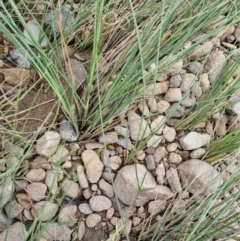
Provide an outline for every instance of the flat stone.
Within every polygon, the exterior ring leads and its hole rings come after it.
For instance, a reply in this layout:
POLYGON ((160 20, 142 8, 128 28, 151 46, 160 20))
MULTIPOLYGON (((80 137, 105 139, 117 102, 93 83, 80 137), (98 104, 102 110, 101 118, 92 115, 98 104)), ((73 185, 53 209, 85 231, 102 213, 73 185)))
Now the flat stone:
POLYGON ((82 192, 81 188, 80 188, 79 184, 67 179, 64 179, 64 180, 62 184, 62 189, 64 194, 69 197, 74 199, 80 196, 82 192))
POLYGON ((193 194, 194 194, 198 191, 203 188, 208 187, 206 188, 208 192, 214 192, 221 183, 222 185, 222 178, 218 178, 214 181, 215 178, 219 176, 219 174, 212 166, 205 162, 201 161, 197 159, 191 159, 189 160, 184 162, 178 166, 178 171, 181 181, 183 187, 188 189, 186 190, 193 194))
POLYGON ((23 211, 23 207, 14 199, 15 200, 12 200, 5 205, 4 208, 4 209, 6 213, 9 218, 15 218, 23 211))
POLYGON ((157 104, 157 111, 158 113, 162 113, 166 112, 169 108, 170 107, 170 103, 165 100, 160 100, 157 104))
POLYGON ((193 150, 201 147, 206 145, 210 143, 211 137, 210 135, 206 134, 200 134, 196 132, 193 131, 184 136, 179 139, 179 142, 181 146, 184 150, 193 150))
POLYGON ((147 142, 147 147, 152 148, 156 148, 161 142, 163 138, 162 136, 154 135, 153 134, 147 142))
POLYGON ((57 179, 58 181, 58 175, 57 171, 53 170, 48 170, 46 173, 45 183, 47 186, 49 190, 52 194, 56 194, 58 189, 58 184, 57 179))
POLYGON ((183 75, 180 87, 182 92, 184 92, 188 90, 190 90, 190 88, 194 85, 196 78, 197 77, 193 74, 191 73, 187 73, 183 75))
POLYGON ((107 210, 106 214, 106 218, 109 219, 111 219, 113 217, 114 213, 114 209, 115 208, 111 207, 107 210))
POLYGON ((192 53, 189 55, 189 59, 194 60, 196 60, 200 59, 200 58, 205 56, 211 51, 213 46, 212 41, 207 41, 201 45, 197 45, 194 49, 192 53))
POLYGON ((120 126, 122 125, 116 125, 118 126, 114 126, 114 130, 119 134, 124 137, 129 137, 129 130, 127 128, 120 126))
POLYGON ((179 61, 175 63, 167 70, 167 74, 171 75, 175 75, 179 73, 180 73, 181 69, 182 71, 183 65, 183 60, 179 60, 179 61))
POLYGON ((117 132, 113 131, 115 132, 111 132, 105 133, 106 134, 100 136, 98 140, 99 140, 99 142, 107 145, 109 144, 113 144, 117 142, 118 141, 118 137, 117 132))
POLYGON ((44 184, 40 182, 35 182, 33 183, 32 183, 27 186, 27 190, 29 194, 29 197, 34 200, 37 201, 41 201, 39 200, 45 199, 47 190, 47 186, 44 184))
POLYGON ((150 171, 152 171, 156 169, 156 167, 154 159, 152 155, 147 155, 145 159, 147 169, 150 171))
POLYGON ((76 222, 77 224, 77 220, 78 220, 76 216, 77 208, 77 206, 75 205, 67 205, 69 206, 62 207, 59 212, 58 221, 59 222, 64 222, 66 226, 72 227, 76 222))
POLYGON ((50 222, 49 224, 48 222, 45 230, 42 236, 43 237, 48 240, 57 240, 66 241, 70 241, 71 239, 72 230, 66 225, 55 223, 54 222, 52 223, 50 222))
POLYGON ((157 198, 160 199, 168 198, 173 194, 168 187, 162 186, 158 186, 154 178, 151 173, 147 170, 145 166, 140 164, 130 165, 124 167, 118 172, 114 182, 115 188, 119 198, 124 204, 129 205, 133 205, 133 202, 137 206, 141 206, 149 201, 157 198), (138 184, 141 183, 141 189, 146 190, 143 192, 139 192, 138 184))
POLYGON ((177 165, 181 163, 182 161, 182 157, 178 154, 174 153, 170 153, 169 156, 168 161, 172 164, 176 164, 177 165))
POLYGON ((13 180, 12 182, 11 177, 5 177, 3 180, 3 181, 0 186, 0 208, 2 208, 11 198, 13 194, 15 188, 14 185, 13 180))
POLYGON ((165 95, 164 99, 169 102, 176 102, 182 99, 182 95, 181 90, 180 88, 169 88, 165 95))
POLYGON ((163 136, 167 142, 171 142, 175 140, 176 136, 176 132, 175 129, 167 126, 165 126, 163 130, 163 136))
POLYGON ((138 105, 138 107, 140 111, 143 115, 143 116, 148 117, 150 113, 149 109, 146 103, 144 102, 146 101, 141 101, 138 105))
MULTIPOLYGON (((156 112, 157 110, 157 102, 155 98, 150 97, 147 102, 147 104, 151 112, 156 112)), ((147 118, 149 116, 148 114, 147 118)))
POLYGON ((160 95, 166 93, 169 87, 169 82, 167 81, 163 81, 165 82, 160 82, 153 84, 152 84, 146 89, 145 94, 148 97, 154 97, 156 95, 160 95))
POLYGON ((199 149, 193 150, 190 154, 190 158, 193 159, 198 159, 203 157, 206 152, 207 151, 203 148, 197 148, 199 149))
POLYGON ((182 190, 182 189, 179 177, 176 169, 173 168, 171 166, 169 170, 167 170, 166 175, 167 180, 169 185, 170 186, 172 191, 175 192, 181 192, 182 190))
POLYGON ((165 169, 163 163, 159 163, 161 164, 158 164, 156 169, 157 183, 161 185, 163 184, 165 177, 165 173, 166 175, 165 169))
POLYGON ((93 212, 93 211, 88 203, 83 203, 79 205, 78 208, 81 213, 89 215, 88 214, 94 213, 93 212))
POLYGON ((60 126, 59 131, 61 139, 62 139, 68 142, 73 142, 77 141, 77 136, 75 131, 73 127, 70 122, 66 120, 62 120, 60 123, 60 126))
POLYGON ((44 48, 47 46, 48 41, 45 35, 43 30, 42 30, 40 25, 39 24, 36 20, 31 20, 27 22, 27 28, 24 29, 24 32, 23 32, 26 38, 27 43, 32 46, 36 47, 36 44, 33 42, 39 42, 41 41, 40 45, 44 48))
POLYGON ((126 217, 124 218, 119 219, 116 225, 120 231, 121 234, 125 234, 125 231, 127 235, 130 233, 132 225, 132 221, 126 217))
POLYGON ((159 146, 161 147, 156 148, 156 150, 154 154, 153 155, 155 162, 159 163, 165 156, 167 153, 166 148, 163 146, 159 146))
POLYGON ((43 136, 37 141, 36 150, 39 155, 46 156, 48 157, 52 155, 57 149, 58 145, 60 141, 60 135, 56 132, 50 131, 46 131, 43 136))
POLYGON ((91 143, 86 143, 85 146, 86 149, 89 150, 100 149, 104 148, 104 145, 102 143, 96 142, 89 142, 91 143))
POLYGON ((150 201, 148 205, 148 212, 153 215, 155 215, 159 213, 164 210, 165 210, 166 206, 166 201, 164 200, 153 200, 155 201, 150 201))
POLYGON ((77 169, 77 173, 78 181, 80 185, 81 188, 85 189, 89 187, 89 184, 86 176, 84 170, 84 166, 82 165, 78 165, 77 169))
POLYGON ((97 214, 93 213, 94 214, 90 214, 87 218, 86 220, 86 224, 88 228, 92 228, 95 227, 99 222, 100 224, 101 219, 101 216, 97 214))
POLYGON ((122 162, 122 161, 121 157, 117 156, 111 156, 110 158, 109 156, 109 161, 107 166, 109 165, 112 170, 116 170, 121 166, 122 162))
POLYGON ((136 112, 130 111, 128 113, 128 117, 130 132, 130 136, 132 140, 137 141, 147 138, 151 131, 146 120, 145 120, 140 116, 135 113, 136 112))
POLYGON ((65 162, 71 159, 70 153, 69 152, 67 148, 63 146, 59 146, 57 149, 56 153, 48 159, 48 162, 51 163, 55 163, 60 164, 65 162))
POLYGON ((163 130, 166 119, 165 116, 161 115, 160 115, 155 119, 153 120, 150 126, 151 129, 154 133, 155 131, 155 134, 161 135, 163 130))
POLYGON ((85 233, 85 224, 82 220, 79 224, 78 231, 78 240, 82 240, 83 237, 85 233))
POLYGON ((89 204, 92 210, 96 212, 100 212, 106 210, 112 206, 112 203, 110 199, 104 196, 100 195, 95 195, 97 196, 93 196, 89 201, 89 204))
POLYGON ((98 183, 99 187, 103 192, 103 194, 110 198, 112 198, 114 195, 114 191, 112 185, 111 185, 104 180, 105 179, 100 179, 98 183))
POLYGON ((0 234, 0 240, 5 241, 21 241, 25 240, 26 230, 26 229, 25 225, 21 222, 16 222, 10 226, 2 232, 0 234))
POLYGON ((28 84, 28 83, 31 79, 30 70, 23 69, 17 68, 9 68, 5 69, 1 69, 1 71, 4 75, 4 80, 10 84, 14 86, 20 86, 18 85, 24 86, 28 84))
POLYGON ((119 137, 118 142, 116 144, 128 150, 132 150, 133 148, 133 144, 132 146, 131 140, 132 139, 128 138, 119 137))
POLYGON ((100 178, 102 174, 103 168, 104 166, 96 152, 95 152, 92 150, 85 150, 81 155, 86 171, 87 178, 90 183, 97 183, 100 178))
POLYGON ((176 151, 176 150, 178 147, 179 146, 175 143, 172 143, 168 144, 166 148, 168 152, 172 152, 176 151))
POLYGON ((9 51, 10 58, 17 64, 19 68, 30 69, 30 63, 24 55, 17 49, 12 49, 14 50, 9 51))
POLYGON ((49 221, 54 217, 58 210, 58 205, 54 203, 47 201, 41 201, 36 203, 35 203, 32 209, 31 210, 32 215, 35 217, 35 216, 39 216, 40 220, 44 222, 45 221, 49 221))
POLYGON ((39 182, 44 180, 46 175, 46 172, 41 168, 37 168, 39 169, 32 169, 26 174, 26 178, 31 181, 35 182, 39 182))

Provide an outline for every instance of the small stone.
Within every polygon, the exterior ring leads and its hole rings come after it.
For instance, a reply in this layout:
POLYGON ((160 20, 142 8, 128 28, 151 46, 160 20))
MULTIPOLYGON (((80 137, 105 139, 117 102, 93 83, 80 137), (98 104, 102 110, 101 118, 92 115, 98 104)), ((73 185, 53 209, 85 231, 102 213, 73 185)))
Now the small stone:
POLYGON ((170 168, 166 173, 166 177, 168 181, 169 186, 170 186, 172 191, 175 192, 181 192, 182 190, 181 184, 179 178, 177 171, 177 170, 171 167, 170 168))
POLYGON ((155 134, 161 135, 163 130, 166 119, 165 116, 161 115, 160 115, 154 120, 153 120, 150 126, 151 129, 154 133, 155 131, 155 134))
POLYGON ((150 65, 147 70, 150 72, 156 70, 157 69, 157 65, 154 63, 150 64, 150 65))
POLYGON ((0 240, 5 241, 21 241, 25 240, 26 230, 26 229, 25 225, 21 222, 16 222, 10 226, 4 230, 4 231, 0 233, 0 240))
POLYGON ((78 165, 77 169, 77 173, 78 181, 80 185, 81 188, 85 189, 89 187, 88 181, 84 171, 84 166, 82 165, 78 165))
POLYGON ((0 158, 0 172, 4 172, 6 169, 5 164, 6 166, 6 159, 2 158, 1 160, 0 158))
POLYGON ((39 215, 40 220, 44 222, 44 221, 48 221, 53 218, 58 210, 58 205, 54 203, 47 201, 41 201, 36 203, 35 203, 32 209, 31 208, 31 212, 33 216, 37 216, 39 215))
POLYGON ((226 41, 229 43, 231 43, 235 41, 235 37, 233 35, 229 35, 228 37, 227 35, 226 41))
POLYGON ((151 97, 155 97, 153 96, 163 94, 167 92, 169 86, 169 82, 167 81, 163 81, 165 82, 160 82, 153 84, 152 84, 146 89, 145 94, 146 96, 151 97))
POLYGON ((162 185, 164 181, 165 175, 165 169, 163 163, 159 163, 161 164, 158 164, 156 169, 157 181, 158 184, 162 185))
POLYGON ((99 183, 98 181, 99 187, 103 192, 103 194, 110 198, 112 198, 114 195, 114 191, 112 185, 111 185, 104 180, 105 179, 100 179, 99 183))
POLYGON ((164 210, 165 210, 166 206, 166 201, 164 200, 153 200, 155 201, 150 201, 148 205, 148 212, 153 215, 155 215, 159 213, 164 210))
POLYGON ((200 73, 202 68, 202 64, 200 62, 194 61, 190 63, 189 67, 189 71, 194 74, 196 74, 200 73))
POLYGON ((228 36, 233 34, 235 32, 235 28, 234 25, 232 25, 228 27, 221 32, 220 33, 219 35, 218 33, 218 37, 220 37, 220 41, 223 42, 221 41, 225 41, 225 40, 228 36))
POLYGON ((122 219, 119 219, 116 225, 119 230, 121 230, 120 233, 125 234, 126 231, 127 236, 130 233, 132 225, 132 221, 130 219, 124 218, 120 218, 122 219), (125 229, 125 232, 124 231, 125 229))
POLYGON ((178 165, 179 164, 182 162, 182 157, 178 154, 174 153, 170 153, 169 158, 168 159, 169 163, 178 165))
POLYGON ((181 90, 180 88, 169 88, 165 95, 164 99, 169 102, 176 102, 182 99, 182 95, 181 90))
POLYGON ((24 29, 24 32, 23 32, 26 38, 27 43, 32 46, 36 46, 35 42, 37 42, 41 41, 41 47, 45 48, 47 45, 48 41, 45 35, 43 29, 42 31, 41 27, 36 20, 31 20, 27 22, 27 28, 24 29))
POLYGON ((132 139, 128 138, 119 137, 118 142, 116 144, 128 150, 132 150, 133 148, 133 144, 132 146, 131 140, 132 139))
POLYGON ((90 207, 88 203, 83 203, 79 205, 78 208, 81 213, 89 215, 88 214, 94 213, 93 212, 93 211, 90 207))
POLYGON ((60 135, 56 132, 50 131, 46 131, 43 136, 37 141, 36 150, 39 155, 46 156, 48 157, 52 155, 57 149, 58 145, 60 141, 60 135))
POLYGON ((81 221, 78 228, 78 240, 82 240, 83 237, 85 233, 85 223, 82 221, 81 221))
POLYGON ((30 63, 24 55, 17 49, 14 49, 9 52, 9 54, 11 59, 17 64, 19 68, 30 69, 30 63))
POLYGON ((120 126, 122 125, 116 125, 118 126, 114 126, 114 130, 119 134, 124 137, 127 137, 128 139, 129 135, 129 130, 127 128, 120 126))
POLYGON ((110 181, 114 180, 115 176, 116 175, 112 172, 108 170, 107 170, 105 172, 104 170, 102 177, 108 182, 112 182, 110 181))
POLYGON ((56 171, 52 170, 48 170, 46 173, 45 183, 47 186, 49 190, 52 194, 56 194, 58 189, 58 182, 57 184, 58 177, 58 173, 56 171))
POLYGON ((207 41, 201 45, 197 45, 194 49, 192 53, 190 54, 189 59, 194 60, 196 60, 200 59, 205 56, 211 51, 213 46, 212 41, 207 41))
POLYGON ((95 227, 99 222, 100 224, 101 219, 101 216, 97 214, 93 213, 94 214, 90 214, 87 218, 86 220, 86 224, 88 228, 92 228, 95 227))
POLYGON ((128 117, 130 132, 130 136, 132 140, 137 141, 147 138, 151 131, 146 120, 145 120, 140 116, 135 113, 136 112, 130 111, 128 113, 128 117))
POLYGON ((137 151, 136 155, 136 159, 140 161, 143 161, 144 160, 146 155, 144 151, 142 150, 138 150, 140 151, 137 151))
POLYGON ((199 149, 193 150, 190 154, 190 158, 193 159, 198 159, 203 157, 206 152, 207 151, 203 148, 197 148, 199 149))
POLYGON ((149 116, 150 112, 148 107, 144 101, 141 101, 138 105, 139 109, 144 116, 147 117, 149 116))
POLYGON ((185 73, 187 74, 184 74, 181 82, 181 86, 180 87, 182 92, 185 92, 191 89, 191 88, 194 84, 196 79, 196 76, 195 75, 190 73, 185 73))
POLYGON ((110 133, 105 133, 105 134, 99 137, 99 142, 107 145, 109 144, 113 144, 117 142, 118 141, 118 137, 117 132, 108 132, 110 133))
POLYGON ((202 73, 204 74, 200 74, 199 77, 200 86, 204 92, 205 91, 210 87, 210 82, 208 76, 208 74, 206 73, 202 73))
POLYGON ((150 147, 154 148, 158 148, 157 147, 161 142, 163 138, 161 137, 163 136, 153 135, 152 135, 148 141, 147 143, 147 147, 152 148, 150 147))
POLYGON ((31 79, 31 77, 30 70, 23 69, 17 68, 8 68, 6 69, 1 69, 1 71, 4 75, 4 80, 10 84, 10 85, 17 86, 21 85, 22 86, 26 86, 29 82, 31 79))
POLYGON ((170 85, 170 87, 174 88, 178 88, 180 85, 182 78, 180 74, 179 74, 172 76, 169 81, 170 85))
POLYGON ((10 218, 16 218, 23 210, 23 208, 15 199, 7 203, 4 207, 4 209, 9 219, 10 218))
POLYGON ((24 217, 28 220, 30 221, 34 220, 34 219, 33 215, 32 215, 30 210, 26 209, 24 209, 23 214, 24 212, 24 217))
POLYGON ((97 196, 94 196, 90 199, 89 204, 92 210, 96 212, 100 212, 106 210, 112 206, 112 203, 110 199, 104 196, 100 195, 95 195, 97 196))
POLYGON ((46 239, 49 240, 57 240, 66 241, 70 241, 71 239, 72 230, 67 227, 69 226, 65 225, 60 225, 57 223, 50 223, 52 222, 46 224, 48 225, 45 228, 45 230, 42 236, 46 239))
POLYGON ((32 183, 27 186, 27 190, 29 194, 29 198, 30 198, 36 201, 39 201, 45 198, 46 197, 47 187, 46 185, 40 182, 36 182, 32 183))
POLYGON ((146 165, 148 170, 151 171, 156 169, 155 163, 154 159, 152 155, 147 155, 145 159, 146 165))
POLYGON ((100 178, 102 174, 103 168, 104 166, 96 152, 95 152, 92 150, 85 150, 81 155, 84 165, 86 169, 86 172, 88 180, 91 183, 97 183, 100 178))
POLYGON ((69 197, 74 199, 80 196, 82 191, 79 185, 79 184, 67 179, 64 179, 63 183, 62 184, 62 189, 64 194, 69 197))
POLYGON ((137 217, 133 217, 132 224, 133 222, 133 226, 136 226, 140 224, 141 220, 141 218, 137 217))
POLYGON ((107 220, 108 219, 111 219, 114 214, 114 209, 115 208, 111 207, 107 210, 106 215, 107 220))
POLYGON ((175 140, 176 136, 176 132, 174 128, 171 128, 167 126, 165 126, 163 130, 163 136, 167 142, 171 142, 175 140))
POLYGON ((86 143, 85 146, 86 149, 89 150, 100 149, 104 148, 104 145, 102 143, 96 142, 89 142, 91 143, 86 143))
POLYGON ((12 182, 11 177, 7 176, 9 177, 2 178, 0 188, 0 208, 2 208, 11 198, 13 194, 15 188, 14 185, 13 180, 12 182))
POLYGON ((149 108, 151 111, 152 112, 156 112, 157 110, 157 103, 155 98, 151 98, 151 96, 148 100, 147 104, 149 108))
POLYGON ((37 168, 39 169, 32 169, 26 174, 26 178, 31 181, 35 182, 39 182, 44 180, 46 175, 45 171, 41 168, 37 168))
POLYGON ((77 221, 77 217, 75 216, 77 211, 77 206, 75 205, 69 205, 67 206, 66 206, 60 209, 58 218, 58 222, 65 222, 65 223, 67 226, 72 227, 77 221))
POLYGON ((7 217, 3 211, 0 211, 0 232, 1 232, 6 228, 7 228, 10 223, 11 225, 12 220, 7 217))
POLYGON ((238 25, 235 31, 234 35, 236 39, 237 42, 240 42, 240 25, 238 25))
POLYGON ((179 146, 175 143, 172 143, 168 144, 166 148, 168 152, 172 152, 176 151, 176 150, 178 147, 179 146))
POLYGON ((198 82, 196 82, 193 87, 192 90, 192 96, 198 98, 200 98, 201 97, 203 92, 202 93, 202 88, 200 87, 200 83, 198 82))
POLYGON ((92 190, 91 192, 90 188, 88 188, 83 191, 83 195, 85 199, 89 199, 92 195, 92 190))
POLYGON ((68 149, 67 149, 63 146, 59 146, 57 149, 56 153, 51 157, 48 160, 49 163, 56 163, 60 164, 67 161, 71 159, 68 149))
POLYGON ((158 147, 153 155, 155 162, 159 163, 165 156, 167 153, 166 148, 163 146, 159 147, 158 147))
POLYGON ((182 70, 183 66, 183 60, 179 60, 178 62, 174 64, 167 70, 167 74, 171 75, 175 75, 177 74, 182 70))
POLYGON ((69 121, 64 120, 60 122, 60 126, 59 131, 61 139, 62 139, 68 142, 73 142, 77 141, 77 136, 75 130, 74 131, 73 127, 69 121))
POLYGON ((188 97, 184 99, 181 104, 183 107, 191 107, 195 105, 196 101, 196 99, 192 97, 190 98, 188 97))
POLYGON ((183 187, 187 187, 187 191, 188 191, 193 194, 194 194, 202 188, 203 188, 208 185, 207 190, 209 192, 214 192, 221 183, 222 185, 222 179, 219 176, 219 174, 212 166, 205 162, 201 161, 197 159, 193 159, 186 161, 179 165, 178 167, 178 171, 183 187), (219 177, 218 179, 215 178, 219 177))
POLYGON ((4 65, 3 59, 2 61, 0 58, 0 67, 1 69, 4 65))
POLYGON ((179 140, 181 147, 185 150, 193 150, 199 148, 208 144, 210 144, 209 143, 211 139, 210 135, 206 134, 200 134, 196 132, 193 131, 180 138, 179 140))
POLYGON ((145 152, 150 155, 153 155, 155 152, 155 148, 152 148, 150 147, 146 149, 145 152))
POLYGON ((170 107, 170 103, 165 100, 160 100, 157 104, 157 111, 158 113, 162 113, 166 112, 169 108, 170 107))
POLYGON ((112 156, 109 158, 109 162, 108 164, 112 170, 116 170, 120 167, 122 163, 122 159, 118 156, 112 156))

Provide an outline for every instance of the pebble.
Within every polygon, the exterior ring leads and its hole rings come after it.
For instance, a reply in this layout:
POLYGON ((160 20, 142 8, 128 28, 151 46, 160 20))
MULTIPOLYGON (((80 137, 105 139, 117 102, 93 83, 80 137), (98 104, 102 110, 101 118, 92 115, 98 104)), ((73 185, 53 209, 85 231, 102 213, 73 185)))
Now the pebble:
POLYGON ((138 107, 141 113, 146 117, 148 117, 150 113, 149 109, 145 102, 146 101, 141 101, 138 105, 138 107))
POLYGON ((183 107, 190 107, 194 105, 195 105, 196 101, 197 100, 193 97, 190 98, 188 97, 184 99, 181 104, 183 107))
POLYGON ((89 199, 92 195, 92 192, 90 188, 88 188, 83 191, 83 195, 85 199, 89 199))
POLYGON ((177 170, 174 168, 170 167, 170 168, 171 169, 167 170, 166 175, 167 180, 169 185, 170 186, 172 191, 175 192, 181 192, 182 190, 181 184, 179 178, 177 170))
POLYGON ((160 95, 166 93, 169 87, 169 82, 167 81, 162 81, 164 82, 159 82, 151 85, 146 89, 145 94, 148 97, 154 97, 156 95, 160 95))
POLYGON ((185 92, 191 89, 191 88, 194 84, 196 79, 196 76, 194 74, 190 73, 185 73, 187 74, 184 74, 182 79, 180 87, 182 92, 185 92))
POLYGON ((0 234, 0 240, 7 241, 21 241, 25 240, 26 230, 26 228, 23 222, 15 222, 15 223, 11 225, 6 229, 2 232, 0 234))
POLYGON ((30 63, 24 55, 17 49, 12 49, 14 50, 9 51, 10 58, 17 64, 19 68, 30 69, 30 63))
POLYGON ((148 148, 144 151, 148 154, 153 155, 155 152, 155 148, 148 148))
POLYGON ((1 160, 0 158, 0 172, 4 172, 6 169, 5 164, 6 166, 6 159, 2 158, 1 160))
POLYGON ((174 128, 171 128, 167 126, 165 126, 163 130, 163 136, 167 142, 171 142, 175 140, 176 136, 176 132, 174 128))
POLYGON ((150 147, 155 148, 159 145, 160 142, 161 144, 162 138, 163 140, 162 136, 154 135, 152 135, 148 141, 147 143, 147 147, 152 148, 150 147))
POLYGON ((153 200, 155 201, 150 201, 148 205, 148 211, 151 215, 155 215, 159 213, 164 210, 165 210, 166 206, 166 201, 164 200, 153 200))
POLYGON ((114 191, 112 185, 111 185, 104 180, 105 179, 100 179, 98 183, 99 187, 103 192, 103 194, 110 198, 112 198, 114 195, 114 191))
POLYGON ((111 207, 107 210, 106 214, 106 218, 109 219, 111 219, 113 217, 114 213, 114 209, 115 208, 111 207))
POLYGON ((200 190, 202 188, 206 186, 208 186, 207 188, 208 192, 212 192, 216 191, 217 187, 222 183, 222 179, 220 178, 217 179, 215 178, 219 176, 219 174, 212 166, 205 162, 201 161, 197 159, 191 159, 182 163, 178 166, 178 171, 181 181, 182 184, 184 188, 187 188, 187 192, 188 191, 193 194, 200 190), (214 178, 216 180, 213 182, 214 178))
POLYGON ((98 142, 89 142, 91 143, 86 143, 85 146, 86 149, 89 150, 100 149, 104 148, 104 145, 98 142))
POLYGON ((144 160, 146 155, 144 151, 142 150, 138 150, 140 151, 137 151, 136 155, 136 159, 140 161, 143 161, 144 160))
POLYGON ((114 126, 114 130, 119 134, 124 137, 128 138, 129 136, 129 130, 127 128, 120 126, 122 125, 116 125, 118 126, 114 126))
POLYGON ((169 108, 170 107, 170 103, 165 100, 160 100, 157 104, 157 111, 158 113, 162 113, 166 112, 169 108))
POLYGON ((52 155, 57 149, 58 145, 60 141, 60 135, 56 132, 50 131, 46 131, 43 136, 37 141, 36 150, 39 155, 46 156, 48 157, 52 155))
POLYGON ((112 170, 116 171, 122 164, 122 159, 118 156, 111 156, 110 158, 109 156, 109 160, 108 164, 112 170))
POLYGON ((173 76, 172 76, 169 81, 171 87, 174 88, 178 88, 180 85, 182 78, 180 74, 178 74, 173 76))
POLYGON ((76 218, 77 206, 75 205, 67 205, 69 206, 62 207, 59 212, 58 221, 59 222, 65 222, 66 225, 70 227, 72 227, 76 222, 77 224, 77 216, 76 218))
POLYGON ((79 184, 81 188, 85 189, 89 187, 88 181, 84 171, 84 166, 82 165, 78 165, 77 170, 77 175, 79 184))
POLYGON ((44 180, 46 175, 46 172, 41 168, 37 168, 39 169, 32 169, 26 174, 26 178, 31 181, 35 182, 39 182, 44 180))
POLYGON ((133 226, 136 226, 140 224, 141 220, 141 218, 137 217, 133 217, 132 222, 133 226))
POLYGON ((58 175, 57 171, 53 170, 48 170, 46 173, 45 183, 47 186, 49 190, 52 194, 56 194, 58 189, 58 185, 57 181, 58 179, 58 175))
POLYGON ((64 195, 68 196, 69 197, 74 199, 80 196, 82 192, 82 191, 78 183, 76 183, 73 181, 66 179, 64 179, 62 183, 62 188, 64 195))
POLYGON ((92 150, 85 150, 81 155, 84 165, 86 169, 87 178, 90 183, 97 183, 100 178, 102 174, 103 168, 104 166, 96 152, 95 152, 92 150))
POLYGON ((15 200, 12 200, 5 205, 4 208, 5 211, 8 217, 8 218, 12 219, 10 218, 15 218, 22 212, 24 208, 14 199, 15 200))
POLYGON ((202 68, 202 64, 200 62, 194 61, 192 62, 191 62, 188 68, 191 73, 196 74, 200 73, 202 68))
POLYGON ((31 208, 31 212, 34 217, 39 215, 40 220, 44 222, 44 221, 48 221, 54 217, 58 210, 58 205, 54 203, 47 201, 42 201, 35 203, 32 209, 31 208))
POLYGON ((164 99, 169 102, 176 102, 182 99, 182 95, 181 90, 180 88, 169 88, 165 95, 164 99))
POLYGON ((130 233, 132 225, 132 221, 130 219, 126 218, 123 218, 119 219, 116 225, 121 231, 119 232, 123 234, 127 234, 128 235, 130 233))
POLYGON ((208 74, 206 73, 202 73, 204 74, 200 74, 199 77, 200 87, 202 88, 203 92, 207 90, 210 86, 210 82, 208 76, 208 74))
POLYGON ((110 170, 105 170, 107 171, 104 171, 102 176, 107 182, 111 182, 111 179, 112 181, 115 177, 115 174, 114 173, 109 171, 110 170))
POLYGON ((156 169, 155 163, 154 159, 152 155, 147 155, 145 159, 147 169, 150 171, 152 171, 156 169))
POLYGON ((145 120, 140 116, 135 113, 136 112, 130 111, 128 113, 129 128, 130 130, 130 136, 132 140, 137 141, 147 138, 151 132, 151 131, 146 120, 145 120))
POLYGON ((170 153, 169 156, 168 160, 169 162, 169 163, 178 165, 179 164, 182 162, 182 157, 178 154, 174 153, 170 153))
POLYGON ((51 163, 55 163, 60 164, 67 161, 71 159, 68 149, 67 149, 63 146, 59 146, 57 149, 56 153, 48 159, 48 162, 51 163))
POLYGON ((89 204, 87 203, 83 203, 79 205, 78 208, 80 212, 87 215, 93 213, 93 210, 91 209, 89 204))
POLYGON ((205 56, 211 51, 213 46, 212 41, 207 41, 201 45, 197 45, 194 49, 193 51, 189 56, 190 59, 193 60, 198 60, 205 56))
POLYGON ((163 130, 166 119, 165 116, 161 115, 160 115, 155 119, 153 120, 150 126, 151 130, 154 132, 156 133, 154 134, 161 135, 163 130))
POLYGON ((40 182, 36 182, 29 184, 27 187, 27 191, 29 194, 29 196, 32 200, 39 201, 45 198, 46 198, 47 186, 44 184, 40 182))
POLYGON ((169 143, 166 147, 166 148, 168 152, 172 152, 176 151, 176 150, 178 147, 179 146, 175 143, 169 143))
POLYGON ((118 137, 117 132, 110 132, 106 133, 104 135, 100 136, 98 140, 99 140, 99 142, 107 145, 109 144, 113 144, 117 142, 118 141, 118 137))
POLYGON ((207 151, 203 148, 199 148, 195 150, 193 150, 190 154, 190 158, 193 159, 199 159, 203 157, 206 152, 207 151))
POLYGON ((7 217, 3 211, 0 211, 0 232, 1 232, 9 225, 7 224, 11 224, 12 220, 7 217))
POLYGON ((41 47, 45 48, 47 45, 48 41, 45 35, 44 36, 44 32, 41 28, 39 24, 36 20, 31 20, 27 22, 27 28, 24 29, 24 32, 23 32, 26 38, 27 43, 32 46, 35 46, 35 44, 34 42, 39 42, 40 39, 41 41, 41 47), (33 40, 34 38, 34 41, 33 40))
POLYGON ((61 139, 62 139, 68 142, 73 142, 77 141, 77 136, 75 131, 73 127, 70 122, 66 120, 62 120, 60 123, 60 126, 59 131, 61 139))
POLYGON ((237 42, 240 42, 240 25, 238 25, 235 31, 234 35, 236 39, 237 42))
POLYGON ((210 135, 206 134, 200 134, 196 132, 193 131, 184 136, 179 139, 179 142, 181 146, 184 150, 192 150, 197 149, 210 143, 211 138, 210 135))
MULTIPOLYGON (((183 66, 183 60, 180 60, 174 64, 167 70, 167 74, 172 75, 172 76, 177 74, 182 70, 183 66)), ((171 56, 166 56, 169 57, 173 57, 171 56)))
POLYGON ((88 228, 91 228, 95 227, 99 222, 100 224, 101 219, 101 216, 97 214, 93 213, 94 214, 90 214, 86 219, 86 224, 88 228))
POLYGON ((131 139, 129 138, 119 137, 118 142, 116 144, 128 150, 132 150, 133 148, 133 144, 132 146, 131 139))
POLYGON ((159 163, 161 164, 158 164, 156 169, 157 183, 161 185, 163 184, 165 176, 165 169, 163 163, 159 163))
POLYGON ((82 220, 79 224, 78 231, 78 240, 82 240, 83 237, 85 233, 85 224, 82 220))
POLYGON ((7 176, 9 177, 6 177, 1 180, 0 189, 0 198, 1 196, 0 203, 0 208, 2 208, 11 198, 13 194, 15 188, 14 185, 13 180, 12 182, 11 177, 7 176))
POLYGON ((181 106, 178 106, 178 104, 174 104, 176 105, 172 105, 171 109, 175 109, 172 115, 170 116, 173 117, 179 118, 182 117, 185 113, 185 108, 181 106))
POLYGON ((147 104, 151 112, 156 112, 157 110, 157 102, 155 98, 152 98, 150 97, 147 102, 147 104))
POLYGON ((92 210, 96 212, 100 212, 108 209, 112 206, 112 203, 110 199, 104 196, 100 195, 95 195, 97 196, 93 196, 89 201, 89 204, 92 210))
POLYGON ((153 155, 155 162, 158 163, 164 158, 167 153, 166 148, 163 146, 159 146, 161 147, 156 148, 156 150, 154 154, 153 155))

